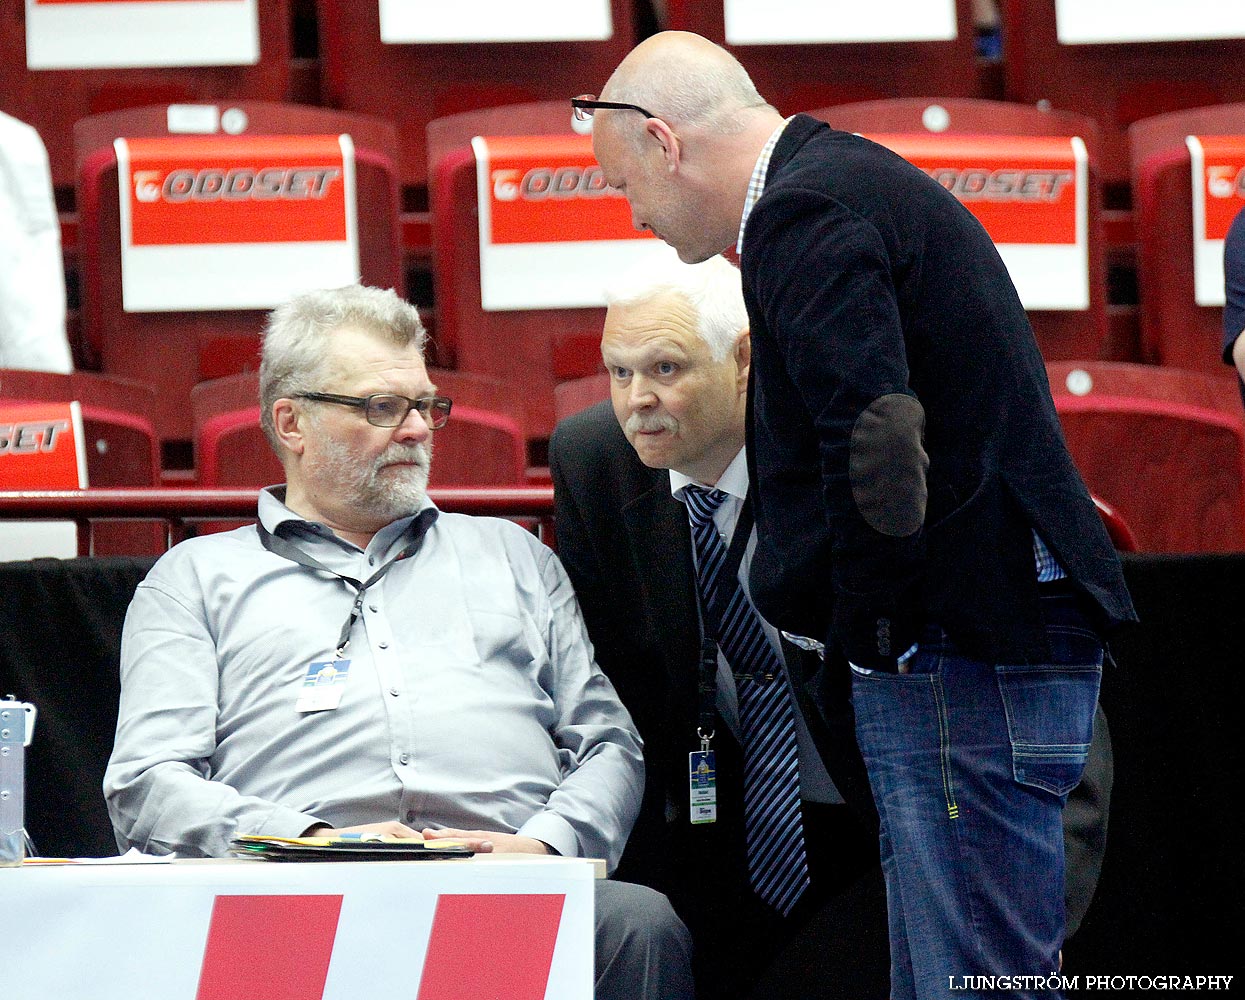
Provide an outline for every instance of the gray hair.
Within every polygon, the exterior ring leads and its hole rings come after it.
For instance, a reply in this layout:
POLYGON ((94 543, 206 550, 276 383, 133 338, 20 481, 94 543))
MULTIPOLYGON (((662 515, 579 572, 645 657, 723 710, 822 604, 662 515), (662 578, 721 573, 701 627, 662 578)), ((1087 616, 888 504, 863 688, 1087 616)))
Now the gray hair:
POLYGON ((697 331, 708 346, 715 363, 724 360, 733 349, 740 333, 748 328, 749 321, 743 298, 740 272, 720 254, 696 265, 665 257, 642 264, 620 276, 605 289, 606 305, 637 305, 649 302, 665 294, 678 294, 693 308, 697 318, 697 331))
POLYGON ((341 288, 306 292, 277 307, 269 315, 262 338, 259 390, 261 426, 274 449, 282 455, 272 416, 273 405, 277 399, 292 397, 301 392, 319 391, 326 375, 325 360, 332 334, 343 327, 353 327, 389 340, 399 347, 413 346, 422 352, 426 341, 426 333, 416 308, 392 291, 352 284, 341 288))

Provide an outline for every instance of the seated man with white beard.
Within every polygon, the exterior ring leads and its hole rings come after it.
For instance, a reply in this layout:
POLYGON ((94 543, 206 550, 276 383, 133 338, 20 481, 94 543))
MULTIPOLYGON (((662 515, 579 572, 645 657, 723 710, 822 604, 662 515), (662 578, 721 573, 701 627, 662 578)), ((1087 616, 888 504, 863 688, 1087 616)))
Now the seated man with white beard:
MULTIPOLYGON (((260 378, 262 424, 283 464, 288 483, 260 493, 259 524, 183 542, 162 558, 137 590, 124 623, 118 734, 103 786, 120 847, 191 856, 224 856, 238 834, 292 837, 347 830, 465 837, 476 849, 604 858, 613 869, 638 812, 643 784, 642 748, 631 719, 595 662, 571 586, 557 558, 527 531, 505 520, 440 513, 426 495, 434 433, 450 416, 450 400, 437 395, 423 361, 424 332, 415 309, 390 291, 353 287, 303 295, 272 312, 264 338, 260 378)), ((689 937, 662 894, 627 883, 597 882, 596 997, 690 998, 689 937)))

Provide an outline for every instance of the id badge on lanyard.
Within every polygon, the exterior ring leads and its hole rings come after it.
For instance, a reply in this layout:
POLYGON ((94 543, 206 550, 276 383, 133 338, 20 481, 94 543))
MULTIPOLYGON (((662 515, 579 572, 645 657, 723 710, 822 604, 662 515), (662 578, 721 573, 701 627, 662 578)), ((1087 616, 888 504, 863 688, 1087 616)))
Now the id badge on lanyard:
POLYGON ((407 545, 366 580, 359 580, 334 571, 298 548, 288 540, 274 535, 257 521, 256 528, 264 548, 299 565, 337 577, 355 591, 355 597, 337 640, 334 659, 314 661, 309 664, 301 686, 295 708, 300 713, 335 710, 340 704, 352 661, 344 657, 354 625, 362 615, 363 601, 367 589, 380 580, 395 563, 414 555, 438 513, 435 508, 427 508, 414 518, 408 530, 407 545))

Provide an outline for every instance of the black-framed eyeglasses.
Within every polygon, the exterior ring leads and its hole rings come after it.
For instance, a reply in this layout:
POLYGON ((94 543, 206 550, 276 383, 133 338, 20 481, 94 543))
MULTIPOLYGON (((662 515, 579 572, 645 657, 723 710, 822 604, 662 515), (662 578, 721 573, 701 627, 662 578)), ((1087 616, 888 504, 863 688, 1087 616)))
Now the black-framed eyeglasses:
POLYGON ((452 406, 451 398, 436 395, 413 398, 395 394, 381 393, 360 397, 318 392, 297 393, 293 398, 344 405, 362 410, 368 423, 381 427, 396 427, 401 425, 411 410, 416 410, 432 430, 442 429, 448 421, 452 406))
POLYGON ((639 112, 647 118, 653 118, 658 117, 644 108, 633 104, 597 100, 596 95, 585 94, 571 100, 573 111, 573 117, 577 120, 585 122, 592 120, 595 109, 620 110, 633 110, 639 112))

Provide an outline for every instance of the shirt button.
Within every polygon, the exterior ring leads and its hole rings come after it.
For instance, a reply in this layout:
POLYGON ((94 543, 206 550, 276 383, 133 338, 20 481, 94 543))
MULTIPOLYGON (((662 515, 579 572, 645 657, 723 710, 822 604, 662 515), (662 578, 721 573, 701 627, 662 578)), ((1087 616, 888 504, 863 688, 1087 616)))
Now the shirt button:
POLYGON ((379 641, 378 645, 380 649, 387 649, 388 645, 387 641, 379 641))
POLYGON ((405 818, 406 824, 412 824, 416 821, 417 815, 412 809, 406 813, 405 818))
POLYGON ((394 697, 398 697, 400 692, 396 687, 389 689, 389 694, 394 697))
POLYGON ((399 757, 399 762, 404 765, 409 764, 410 756, 406 753, 402 753, 399 757))
POLYGON ((368 559, 368 564, 371 565, 375 565, 375 556, 369 556, 368 559))
POLYGON ((369 606, 369 610, 373 612, 377 612, 379 607, 375 604, 370 604, 369 606))

